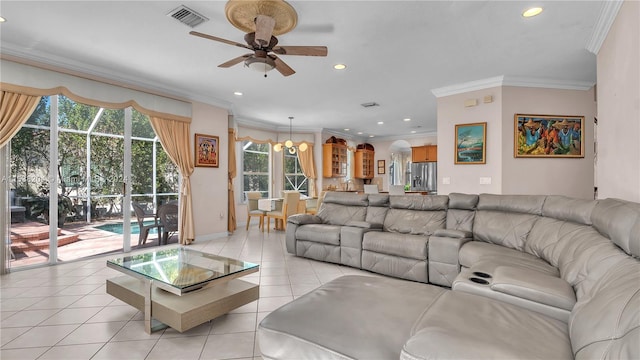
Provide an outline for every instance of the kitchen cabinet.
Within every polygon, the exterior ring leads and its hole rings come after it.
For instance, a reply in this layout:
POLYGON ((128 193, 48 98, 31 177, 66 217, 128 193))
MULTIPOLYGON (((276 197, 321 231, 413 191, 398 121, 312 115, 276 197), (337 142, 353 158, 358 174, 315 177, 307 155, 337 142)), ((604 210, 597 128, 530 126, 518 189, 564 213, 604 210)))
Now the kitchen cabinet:
POLYGON ((412 147, 412 162, 437 162, 437 145, 425 145, 423 146, 412 147))
POLYGON ((355 153, 355 178, 362 179, 372 179, 374 176, 374 162, 375 152, 367 149, 357 149, 355 153))
POLYGON ((323 144, 323 176, 326 178, 343 177, 347 175, 347 146, 343 144, 333 143, 323 144))

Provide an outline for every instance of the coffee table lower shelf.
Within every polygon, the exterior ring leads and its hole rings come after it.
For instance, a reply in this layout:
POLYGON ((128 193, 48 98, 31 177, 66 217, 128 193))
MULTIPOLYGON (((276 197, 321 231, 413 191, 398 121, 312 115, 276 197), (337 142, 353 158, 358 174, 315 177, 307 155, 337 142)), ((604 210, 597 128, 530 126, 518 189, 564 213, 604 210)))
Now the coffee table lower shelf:
MULTIPOLYGON (((183 332, 258 299, 259 295, 259 285, 237 279, 201 289, 179 296, 155 287, 151 287, 151 317, 171 327, 179 332, 183 332)), ((106 280, 106 292, 111 295, 145 313, 145 295, 148 291, 144 281, 128 276, 121 276, 106 280)))

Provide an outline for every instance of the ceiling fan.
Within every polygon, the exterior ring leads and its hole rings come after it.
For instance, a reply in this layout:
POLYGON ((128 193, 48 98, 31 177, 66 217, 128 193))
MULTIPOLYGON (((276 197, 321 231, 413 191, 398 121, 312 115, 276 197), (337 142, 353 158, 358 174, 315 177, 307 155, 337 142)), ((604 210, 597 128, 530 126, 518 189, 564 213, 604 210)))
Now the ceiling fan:
POLYGON ((218 65, 218 67, 227 68, 243 62, 247 67, 252 68, 265 73, 275 68, 284 76, 290 76, 296 72, 276 55, 323 56, 327 56, 327 47, 323 46, 278 46, 278 39, 273 34, 276 21, 273 17, 267 15, 259 14, 252 20, 255 25, 255 31, 247 33, 244 38, 247 45, 191 30, 189 34, 211 40, 248 49, 254 52, 245 54, 218 65))

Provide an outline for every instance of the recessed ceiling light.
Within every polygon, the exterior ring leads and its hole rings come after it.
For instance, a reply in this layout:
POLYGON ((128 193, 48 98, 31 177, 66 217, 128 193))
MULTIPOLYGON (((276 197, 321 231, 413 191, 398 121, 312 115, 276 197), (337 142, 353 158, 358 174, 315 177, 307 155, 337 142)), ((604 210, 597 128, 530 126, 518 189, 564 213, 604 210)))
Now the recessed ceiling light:
POLYGON ((243 94, 243 93, 239 91, 235 91, 234 94, 234 95, 238 96, 242 96, 243 94))
POLYGON ((543 10, 541 7, 533 7, 526 10, 522 13, 522 16, 526 18, 533 17, 540 14, 543 10))
POLYGON ((384 124, 384 122, 382 121, 378 121, 377 124, 380 125, 384 124))
POLYGON ((349 128, 345 128, 344 131, 350 131, 350 129, 349 128))
POLYGON ((409 118, 405 118, 404 117, 403 121, 407 122, 412 120, 409 118))
POLYGON ((0 23, 6 22, 6 19, 5 18, 0 16, 0 23))
POLYGON ((414 130, 410 132, 413 134, 417 132, 414 130))
POLYGON ((335 66, 334 64, 334 69, 338 70, 342 70, 346 69, 346 65, 344 64, 336 64, 335 66))
POLYGON ((369 135, 370 138, 373 138, 375 136, 373 135, 369 135))
POLYGON ((364 133, 362 132, 357 132, 358 135, 362 135, 364 133))

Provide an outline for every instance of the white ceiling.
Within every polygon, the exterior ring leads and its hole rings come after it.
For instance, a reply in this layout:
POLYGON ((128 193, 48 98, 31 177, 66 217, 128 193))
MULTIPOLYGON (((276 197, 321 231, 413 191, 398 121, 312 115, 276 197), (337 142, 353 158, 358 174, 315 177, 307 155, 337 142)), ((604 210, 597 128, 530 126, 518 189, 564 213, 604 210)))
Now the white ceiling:
POLYGON ((420 134, 433 134, 436 130, 436 99, 431 90, 499 76, 533 79, 541 82, 596 83, 596 56, 586 50, 603 7, 602 1, 289 1, 298 13, 298 27, 278 37, 281 45, 323 45, 328 47, 328 57, 279 56, 298 73, 286 78, 273 70, 266 78, 240 64, 228 69, 217 68, 218 64, 248 52, 244 49, 188 35, 190 28, 167 16, 168 12, 183 4, 211 19, 192 30, 243 43, 243 34, 226 20, 223 1, 2 1, 0 15, 8 20, 0 26, 1 54, 20 57, 104 77, 185 98, 228 108, 240 123, 283 129, 288 128, 288 117, 293 115, 295 129, 324 129, 364 138, 373 134, 376 139, 407 135, 413 130, 420 134), (519 14, 530 5, 542 5, 545 11, 537 17, 525 19, 519 14), (333 69, 335 63, 346 63, 347 69, 339 72, 333 69), (364 108, 359 104, 376 101, 378 107, 364 108), (235 96, 233 91, 242 91, 243 97, 235 96))

